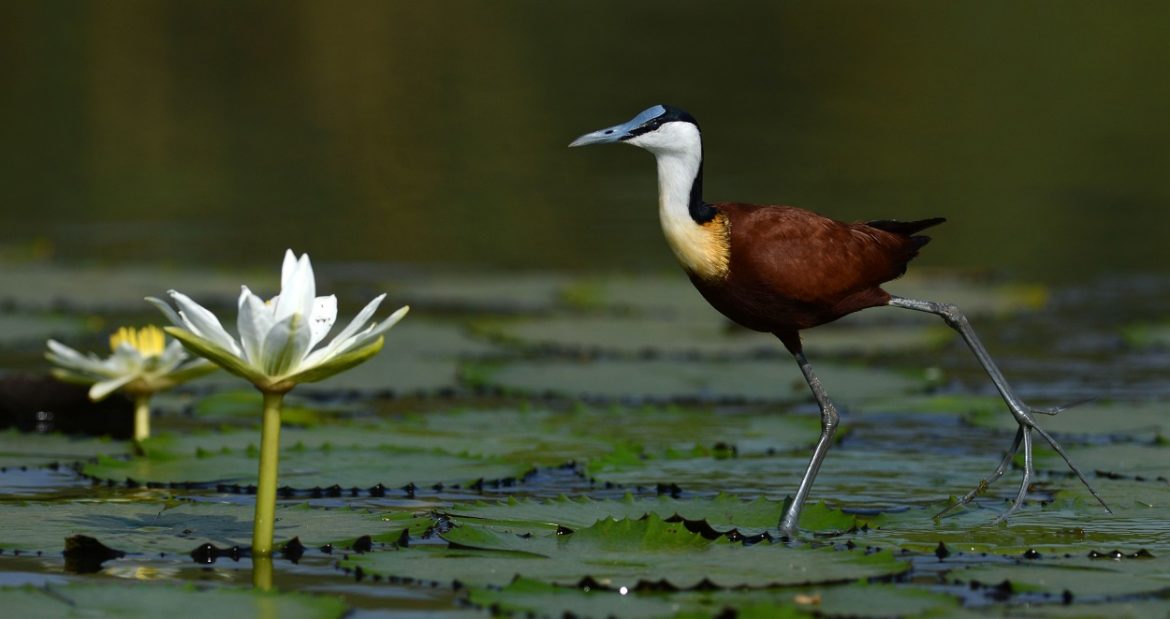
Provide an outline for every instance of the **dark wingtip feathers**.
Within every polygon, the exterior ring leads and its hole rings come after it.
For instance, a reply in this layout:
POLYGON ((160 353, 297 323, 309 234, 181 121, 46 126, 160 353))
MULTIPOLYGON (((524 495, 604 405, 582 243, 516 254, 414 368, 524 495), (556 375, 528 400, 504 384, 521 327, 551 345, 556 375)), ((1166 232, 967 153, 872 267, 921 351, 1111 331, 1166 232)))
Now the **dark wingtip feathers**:
MULTIPOLYGON (((945 218, 938 217, 928 219, 904 222, 897 220, 876 220, 864 222, 868 226, 896 234, 911 236, 923 230, 945 222, 945 218)), ((919 245, 920 246, 929 241, 929 237, 913 237, 924 239, 919 245)))
POLYGON ((911 221, 887 220, 876 220, 864 222, 867 226, 895 234, 908 237, 912 243, 913 250, 910 256, 912 258, 917 255, 918 250, 930 242, 931 237, 923 235, 916 235, 916 233, 944 222, 945 218, 938 217, 921 220, 911 221))

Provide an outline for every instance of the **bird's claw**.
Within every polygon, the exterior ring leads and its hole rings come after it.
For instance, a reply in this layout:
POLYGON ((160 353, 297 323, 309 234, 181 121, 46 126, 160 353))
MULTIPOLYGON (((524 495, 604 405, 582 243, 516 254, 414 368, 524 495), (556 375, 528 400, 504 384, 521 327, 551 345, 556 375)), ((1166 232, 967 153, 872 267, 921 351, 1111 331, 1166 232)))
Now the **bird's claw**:
POLYGON ((1029 411, 1033 413, 1054 416, 1069 409, 1094 401, 1096 397, 1089 397, 1061 405, 1050 407, 1041 408, 1037 407, 1029 407, 1029 411))

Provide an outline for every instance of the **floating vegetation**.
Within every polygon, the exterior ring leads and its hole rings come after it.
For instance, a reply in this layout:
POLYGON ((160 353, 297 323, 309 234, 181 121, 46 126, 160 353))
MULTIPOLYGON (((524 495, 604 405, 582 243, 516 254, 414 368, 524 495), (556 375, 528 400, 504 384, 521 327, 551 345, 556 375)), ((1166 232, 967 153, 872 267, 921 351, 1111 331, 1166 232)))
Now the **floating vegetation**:
MULTIPOLYGON (((1170 405, 1160 397, 1103 397, 1039 422, 1059 437, 1116 512, 1105 515, 1051 452, 1037 451, 1037 476, 1024 508, 1005 525, 992 524, 1015 492, 1016 470, 951 516, 934 518, 992 470, 1013 424, 997 397, 954 379, 968 369, 933 321, 867 319, 811 331, 806 340, 831 358, 816 364, 827 388, 842 405, 842 430, 801 518, 802 537, 788 544, 776 539, 776 523, 805 466, 820 423, 799 371, 772 337, 730 328, 675 278, 536 278, 434 279, 393 288, 395 299, 431 309, 393 329, 393 350, 325 383, 298 386, 284 404, 272 562, 267 567, 250 554, 261 394, 220 373, 157 397, 153 433, 135 453, 128 426, 108 436, 53 433, 79 417, 112 414, 94 408, 60 409, 37 376, 8 374, 0 384, 0 410, 33 410, 0 434, 0 602, 27 615, 55 613, 61 604, 78 604, 96 616, 145 616, 138 608, 189 606, 235 614, 262 607, 281 616, 336 617, 357 608, 397 611, 422 608, 460 618, 496 614, 555 616, 921 616, 1026 610, 1035 617, 1075 614, 1165 615, 1170 562, 1168 452, 1170 405), (253 572, 271 568, 275 594, 252 592, 253 572), (954 365, 928 369, 940 357, 954 365)), ((1045 301, 1043 291, 948 279, 940 287, 975 307, 993 350, 1002 346, 996 325, 1011 332, 1045 301)), ((68 326, 53 335, 72 346, 99 347, 101 332, 132 317, 113 302, 94 316, 52 314, 30 301, 21 314, 68 326)), ((1055 353, 1045 350, 1018 356, 1029 379, 1021 387, 1057 394, 1086 361, 1046 365, 1055 353)), ((16 366, 47 372, 38 343, 7 337, 0 350, 16 366)), ((1156 365, 1161 348, 1126 349, 1135 372, 1156 365)), ((1078 307, 1065 304, 1051 320, 1080 316, 1078 307)))

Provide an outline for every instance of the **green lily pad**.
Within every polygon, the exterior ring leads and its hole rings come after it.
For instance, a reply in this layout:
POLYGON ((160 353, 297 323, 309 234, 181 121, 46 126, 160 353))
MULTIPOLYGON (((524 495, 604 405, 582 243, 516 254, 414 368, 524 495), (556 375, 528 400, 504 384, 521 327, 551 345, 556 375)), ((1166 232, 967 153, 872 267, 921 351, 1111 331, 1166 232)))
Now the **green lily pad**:
MULTIPOLYGON (((1055 416, 1037 415, 1037 420, 1045 430, 1058 435, 1089 435, 1101 438, 1152 439, 1157 436, 1170 435, 1170 403, 1154 400, 1133 402, 1117 401, 1092 401, 1073 406, 1055 416)), ((1000 397, 947 395, 900 403, 892 402, 880 407, 886 409, 900 407, 904 410, 945 410, 961 414, 973 425, 1013 432, 1018 427, 1000 397)))
POLYGON ((1013 615, 1022 618, 1083 618, 1087 616, 1109 617, 1113 619, 1146 619, 1150 617, 1160 617, 1170 615, 1170 600, 1154 598, 1132 600, 1120 599, 1110 599, 1105 602, 1092 602, 1084 603, 1074 597, 1069 604, 1036 606, 1032 608, 1013 611, 1013 615))
POLYGON ((45 465, 53 463, 72 462, 101 455, 120 455, 129 453, 130 448, 129 443, 101 438, 85 438, 54 434, 23 433, 11 428, 0 432, 0 467, 31 466, 45 465))
MULTIPOLYGON (((281 438, 282 451, 327 449, 401 449, 409 452, 430 451, 475 458, 492 458, 525 466, 555 466, 571 461, 594 463, 613 462, 624 457, 661 457, 676 453, 713 453, 734 448, 744 455, 802 447, 814 439, 820 427, 815 415, 768 414, 752 415, 674 407, 597 408, 583 407, 562 411, 526 407, 520 410, 506 409, 439 411, 381 419, 361 418, 328 425, 283 428, 281 438)), ((142 444, 152 459, 206 457, 228 452, 255 449, 260 441, 257 429, 212 432, 158 433, 142 444)))
MULTIPOLYGON (((1133 444, 1078 446, 1067 446, 1070 457, 1082 470, 1141 477, 1152 481, 1160 479, 1164 484, 1170 475, 1170 445, 1161 442, 1156 444, 1133 444)), ((1039 456, 1037 466, 1058 470, 1064 467, 1063 461, 1054 453, 1045 452, 1039 456)))
POLYGON ((448 548, 422 547, 352 556, 342 565, 359 566, 369 573, 413 577, 442 582, 454 580, 473 585, 505 585, 517 575, 549 583, 571 585, 588 576, 605 586, 636 588, 639 582, 665 581, 678 588, 692 588, 706 581, 718 587, 759 586, 838 581, 899 573, 909 566, 887 553, 866 554, 859 551, 842 551, 762 543, 748 546, 721 538, 713 541, 686 530, 682 523, 668 523, 653 515, 637 520, 604 520, 568 535, 551 534, 518 536, 504 528, 462 525, 442 535, 452 546, 448 548))
POLYGON ((1126 326, 1121 332, 1126 343, 1135 348, 1152 348, 1163 349, 1170 348, 1170 324, 1143 323, 1126 326))
MULTIPOLYGON (((1098 493, 1114 512, 1113 516, 1100 520, 1093 518, 1094 527, 1107 525, 1118 530, 1119 534, 1130 535, 1149 530, 1157 531, 1163 512, 1170 509, 1170 484, 1164 479, 1113 479, 1102 476, 1090 476, 1098 493)), ((1056 495, 1059 500, 1076 501, 1077 511, 1084 514, 1101 515, 1101 507, 1082 486, 1067 485, 1056 495)), ((1145 541, 1141 538, 1133 539, 1145 541)))
MULTIPOLYGON (((76 535, 92 536, 111 548, 133 554, 188 554, 201 544, 210 543, 222 548, 251 546, 253 506, 249 503, 232 503, 153 501, 94 501, 7 503, 0 512, 0 548, 55 553, 63 549, 65 538, 76 535)), ((279 503, 276 512, 275 536, 278 541, 297 537, 309 548, 325 544, 344 545, 363 535, 392 542, 405 528, 417 534, 432 522, 427 517, 416 518, 407 511, 317 508, 302 504, 279 503)))
MULTIPOLYGON (((628 495, 619 500, 593 500, 586 497, 576 498, 560 497, 550 500, 514 499, 455 506, 444 513, 457 522, 469 521, 507 527, 529 533, 550 531, 563 527, 578 529, 606 519, 637 519, 650 515, 666 520, 677 516, 692 522, 705 522, 714 532, 726 534, 734 530, 746 538, 775 532, 786 502, 759 497, 749 502, 725 493, 711 498, 674 499, 669 497, 639 498, 628 495)), ((846 530, 858 525, 858 517, 819 504, 807 505, 801 516, 801 527, 806 530, 846 530)))
MULTIPOLYGON (((822 466, 811 495, 814 501, 824 500, 836 505, 875 509, 896 505, 930 505, 953 494, 962 495, 990 472, 996 463, 997 456, 955 455, 930 451, 913 451, 895 457, 886 452, 850 448, 847 443, 842 447, 831 449, 822 466)), ((591 472, 597 480, 634 487, 673 483, 690 492, 729 492, 745 496, 761 495, 777 497, 793 494, 807 467, 811 451, 810 447, 772 455, 721 459, 708 456, 690 457, 681 456, 641 460, 638 466, 603 466, 591 472)), ((815 433, 806 437, 810 444, 817 438, 815 433)))
POLYGON ((658 594, 623 593, 604 589, 566 587, 521 577, 502 588, 492 587, 479 587, 472 589, 469 595, 469 602, 485 608, 492 607, 511 614, 531 613, 547 616, 565 616, 651 618, 678 616, 681 610, 677 595, 668 597, 658 594))
POLYGON ((786 448, 803 444, 808 434, 816 431, 817 421, 803 416, 778 414, 763 416, 728 414, 686 408, 618 407, 606 408, 578 407, 567 411, 551 411, 537 408, 520 410, 472 410, 416 415, 386 422, 382 442, 387 444, 440 449, 446 452, 498 457, 540 465, 560 464, 570 460, 593 460, 607 455, 617 448, 628 449, 632 447, 646 454, 660 454, 674 450, 713 450, 718 444, 735 445, 744 453, 786 448))
POLYGON ((336 597, 295 592, 267 593, 223 587, 204 587, 107 579, 100 583, 75 583, 37 587, 0 587, 0 604, 11 617, 86 617, 120 619, 138 618, 152 619, 181 610, 183 617, 217 619, 230 616, 277 617, 292 619, 321 619, 340 618, 348 612, 346 603, 336 597))
MULTIPOLYGON (((618 399, 639 398, 670 400, 678 399, 772 401, 804 401, 812 398, 796 363, 785 359, 768 361, 658 361, 624 360, 569 361, 559 360, 526 361, 474 368, 472 372, 480 384, 528 394, 552 393, 563 396, 618 399)), ((922 387, 925 382, 884 370, 819 362, 813 366, 831 397, 840 404, 903 393, 922 387)))
POLYGON ((1170 558, 1163 557, 1114 559, 1090 559, 1085 554, 1068 558, 1061 557, 1038 561, 1022 560, 1016 564, 974 567, 953 573, 954 577, 963 581, 977 581, 992 584, 1010 580, 1015 587, 1027 590, 1046 592, 1058 598, 1065 591, 1073 592, 1075 597, 1132 595, 1137 594, 1162 594, 1170 585, 1170 558))
POLYGON ((413 306, 451 311, 532 312, 543 311, 552 308, 560 301, 563 290, 569 281, 565 276, 551 273, 503 274, 445 274, 440 277, 419 277, 409 281, 398 281, 391 284, 395 298, 413 306))
MULTIPOLYGON (((192 407, 195 416, 202 421, 227 422, 236 421, 258 426, 262 409, 262 395, 254 387, 243 390, 229 390, 212 393, 197 400, 192 407)), ((291 394, 285 398, 281 412, 282 423, 297 426, 316 426, 328 421, 332 411, 326 411, 318 404, 302 400, 295 394, 291 394)))
POLYGON ((64 267, 40 263, 9 263, 0 268, 0 302, 20 308, 49 309, 63 304, 92 311, 129 310, 149 310, 143 297, 158 296, 168 289, 177 289, 202 301, 216 300, 233 308, 241 283, 248 282, 258 289, 274 288, 274 278, 272 272, 239 274, 172 269, 157 267, 122 266, 116 269, 88 266, 64 267))
POLYGON ((64 340, 89 330, 86 321, 79 317, 57 314, 11 313, 0 313, 0 345, 6 346, 34 342, 41 346, 49 338, 64 340))
MULTIPOLYGON (((482 478, 495 479, 520 476, 527 470, 525 466, 492 459, 467 457, 429 451, 394 449, 344 447, 340 448, 295 448, 282 451, 279 472, 279 485, 300 489, 333 486, 367 488, 382 484, 390 489, 412 483, 420 486, 437 484, 466 484, 482 478)), ((139 483, 256 484, 257 456, 247 450, 230 450, 163 458, 138 457, 129 460, 102 458, 83 467, 83 473, 98 479, 119 481, 129 479, 139 483)))
POLYGON ((564 297, 573 305, 580 308, 599 308, 604 307, 630 310, 643 315, 719 320, 722 316, 705 301, 682 273, 671 273, 666 275, 618 276, 588 278, 577 281, 565 288, 564 297))
POLYGON ((565 613, 583 616, 657 617, 670 616, 709 616, 713 612, 734 610, 739 617, 886 616, 910 617, 919 616, 934 616, 957 609, 958 602, 952 597, 920 589, 878 584, 855 583, 803 588, 784 588, 769 590, 703 591, 682 591, 666 596, 659 592, 601 589, 557 586, 521 577, 504 588, 475 588, 470 593, 471 603, 517 613, 529 612, 551 616, 565 613))
POLYGON ((1003 316, 1018 312, 1039 309, 1047 304, 1049 292, 1045 286, 1033 284, 1003 283, 943 273, 929 273, 922 270, 916 270, 883 286, 891 294, 908 298, 950 303, 958 306, 968 317, 979 316, 1003 316))
MULTIPOLYGON (((552 347, 569 351, 599 351, 632 354, 647 352, 667 354, 744 355, 763 354, 788 355, 774 336, 732 327, 726 320, 716 317, 676 320, 632 316, 622 317, 570 317, 566 316, 480 323, 479 330, 492 337, 528 348, 552 347)), ((898 351, 933 347, 951 338, 954 334, 944 326, 915 326, 895 325, 846 327, 838 325, 827 325, 803 334, 809 355, 898 351)))
MULTIPOLYGON (((718 314, 710 308, 686 278, 680 274, 624 276, 585 279, 566 290, 566 297, 577 301, 577 305, 587 307, 613 307, 627 309, 647 315, 706 318, 718 314)), ((1003 315, 1043 307, 1047 300, 1047 289, 1041 286, 1021 284, 1004 284, 941 273, 928 274, 919 269, 883 286, 891 293, 901 296, 956 304, 969 316, 1003 315)), ((857 315, 869 317, 860 320, 882 320, 910 318, 911 312, 869 310, 857 315)))
MULTIPOLYGON (((427 415, 405 420, 359 420, 343 425, 331 425, 306 428, 290 427, 282 429, 281 448, 284 453, 302 450, 390 450, 399 449, 412 453, 424 451, 479 458, 495 458, 528 465, 558 465, 570 460, 604 453, 613 447, 610 443, 599 438, 579 437, 576 441, 567 431, 555 427, 556 415, 546 412, 521 413, 516 411, 476 411, 475 413, 427 415), (515 432, 485 438, 484 433, 501 423, 517 423, 515 432), (551 428, 548 434, 540 432, 543 427, 551 428), (419 418, 434 419, 428 422, 419 418)), ((258 430, 238 430, 234 431, 159 435, 146 440, 145 447, 148 453, 157 458, 204 456, 257 448, 260 436, 258 430)))

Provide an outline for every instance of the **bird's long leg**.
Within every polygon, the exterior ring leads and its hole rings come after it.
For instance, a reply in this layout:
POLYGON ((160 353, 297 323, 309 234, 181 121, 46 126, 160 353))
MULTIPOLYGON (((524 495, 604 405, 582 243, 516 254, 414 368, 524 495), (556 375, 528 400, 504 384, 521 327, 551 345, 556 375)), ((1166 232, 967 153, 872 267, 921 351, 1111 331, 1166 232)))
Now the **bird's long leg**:
POLYGON ((781 535, 790 539, 794 537, 799 527, 799 517, 804 504, 811 490, 815 478, 831 444, 839 423, 839 416, 836 408, 823 389, 820 379, 816 376, 803 352, 795 352, 795 358, 817 402, 821 412, 821 434, 811 457, 809 464, 797 490, 796 495, 783 515, 779 525, 781 535))
MULTIPOLYGON (((1017 510, 1023 502, 1032 474, 1032 432, 1039 434, 1063 459, 1068 467, 1107 511, 1112 512, 1058 442, 1047 432, 1036 424, 1033 414, 1055 415, 1067 407, 1045 408, 1030 407, 1017 396, 964 316, 955 305, 910 299, 892 296, 888 305, 939 315, 948 326, 958 332, 988 374, 1019 426, 1012 448, 995 472, 981 483, 976 493, 1001 476, 1008 463, 1022 443, 1024 449, 1025 465, 1024 479, 1017 495, 1008 511, 1000 516, 1001 520, 1017 510)), ((960 503, 967 503, 974 495, 969 495, 960 503)))

